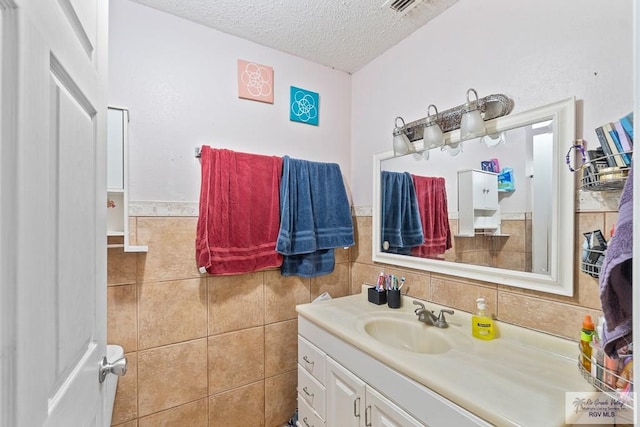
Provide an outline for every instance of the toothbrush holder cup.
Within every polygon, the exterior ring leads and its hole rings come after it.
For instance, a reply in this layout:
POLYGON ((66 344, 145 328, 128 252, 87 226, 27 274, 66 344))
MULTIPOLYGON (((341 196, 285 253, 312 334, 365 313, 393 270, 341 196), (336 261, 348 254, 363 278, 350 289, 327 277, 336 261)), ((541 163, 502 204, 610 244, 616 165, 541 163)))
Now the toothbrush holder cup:
POLYGON ((387 303, 389 308, 393 308, 396 309, 401 307, 401 293, 399 289, 394 289, 396 290, 388 290, 387 293, 387 303))

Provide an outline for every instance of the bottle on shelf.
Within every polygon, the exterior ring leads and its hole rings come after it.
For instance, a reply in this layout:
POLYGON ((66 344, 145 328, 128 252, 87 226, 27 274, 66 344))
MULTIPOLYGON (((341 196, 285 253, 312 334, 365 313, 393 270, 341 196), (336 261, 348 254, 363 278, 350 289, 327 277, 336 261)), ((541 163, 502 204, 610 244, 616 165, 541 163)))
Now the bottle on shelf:
POLYGON ((591 346, 591 376, 601 382, 604 381, 604 351, 601 342, 603 336, 604 318, 599 316, 597 327, 592 335, 591 346))
POLYGON ((591 372, 591 357, 592 349, 591 344, 595 327, 593 322, 591 316, 587 314, 584 317, 581 331, 580 346, 580 356, 582 365, 587 372, 591 372))

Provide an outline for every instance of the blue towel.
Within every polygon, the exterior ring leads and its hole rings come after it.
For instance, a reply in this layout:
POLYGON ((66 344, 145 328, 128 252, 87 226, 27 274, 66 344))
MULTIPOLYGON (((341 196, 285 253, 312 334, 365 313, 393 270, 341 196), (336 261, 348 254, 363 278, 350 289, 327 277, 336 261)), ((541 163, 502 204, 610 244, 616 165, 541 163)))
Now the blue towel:
POLYGON ((333 248, 353 246, 355 241, 350 207, 339 165, 332 163, 321 163, 295 159, 283 156, 283 174, 280 187, 280 228, 276 246, 276 250, 285 256, 281 271, 283 275, 298 275, 304 277, 314 277, 330 273, 334 270, 335 261, 333 248))
POLYGON ((381 219, 382 250, 386 252, 409 255, 412 247, 422 245, 424 241, 424 237, 413 180, 408 172, 396 172, 382 171, 381 199, 382 221, 381 219))
POLYGON ((335 265, 335 261, 334 249, 325 249, 306 254, 292 255, 284 255, 280 273, 284 276, 298 276, 308 278, 329 274, 334 271, 335 265))

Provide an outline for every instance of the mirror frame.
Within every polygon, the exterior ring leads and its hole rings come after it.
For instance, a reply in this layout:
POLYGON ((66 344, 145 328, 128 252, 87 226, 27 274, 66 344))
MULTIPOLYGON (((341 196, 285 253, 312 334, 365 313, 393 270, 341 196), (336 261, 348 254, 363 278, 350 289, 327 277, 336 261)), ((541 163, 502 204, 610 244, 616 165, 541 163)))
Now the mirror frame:
MULTIPOLYGON (((372 261, 386 264, 516 287, 566 296, 574 296, 574 257, 575 177, 565 164, 564 160, 566 149, 575 141, 575 98, 573 97, 523 112, 500 117, 485 122, 487 134, 491 134, 552 119, 554 128, 552 170, 552 182, 556 183, 549 200, 552 204, 551 231, 551 241, 557 243, 550 248, 550 259, 551 273, 548 275, 467 264, 394 254, 381 251, 381 173, 383 161, 394 157, 393 150, 374 154, 373 159, 372 252, 372 261)), ((460 142, 460 130, 445 133, 445 144, 460 142)), ((416 149, 420 152, 420 142, 416 142, 416 149)))

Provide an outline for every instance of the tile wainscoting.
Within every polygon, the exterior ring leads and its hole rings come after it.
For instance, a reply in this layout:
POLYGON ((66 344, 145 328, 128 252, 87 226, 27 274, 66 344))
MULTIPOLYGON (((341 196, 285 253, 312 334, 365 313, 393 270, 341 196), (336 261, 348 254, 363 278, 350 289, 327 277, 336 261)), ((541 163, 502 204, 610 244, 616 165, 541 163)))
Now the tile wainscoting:
POLYGON ((131 218, 131 242, 149 246, 149 253, 123 253, 121 249, 108 249, 108 342, 122 345, 129 361, 129 371, 119 382, 112 425, 123 427, 143 427, 163 425, 276 427, 286 422, 296 408, 296 304, 309 302, 327 290, 334 298, 360 292, 362 283, 374 281, 381 269, 407 278, 408 295, 471 312, 478 296, 485 296, 499 320, 577 340, 583 314, 598 316, 600 305, 597 280, 579 271, 581 233, 597 229, 609 230, 618 215, 613 211, 576 212, 576 252, 572 261, 575 272, 575 296, 565 297, 373 263, 371 259, 371 209, 355 209, 356 246, 336 252, 336 268, 333 274, 313 279, 281 276, 277 269, 236 276, 199 275, 194 260, 196 222, 192 207, 161 206, 154 211, 147 204, 131 218))

